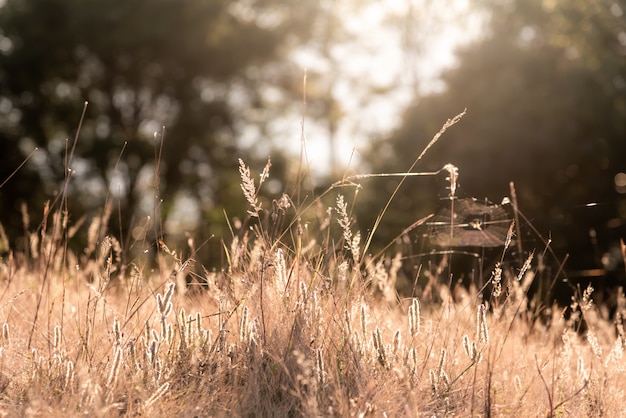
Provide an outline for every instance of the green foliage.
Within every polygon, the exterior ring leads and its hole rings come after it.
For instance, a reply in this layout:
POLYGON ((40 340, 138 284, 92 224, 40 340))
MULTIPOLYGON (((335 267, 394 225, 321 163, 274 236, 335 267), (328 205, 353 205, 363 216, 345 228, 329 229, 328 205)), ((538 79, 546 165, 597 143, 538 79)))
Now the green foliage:
MULTIPOLYGON (((19 202, 27 200, 32 208, 40 207, 44 199, 53 199, 66 173, 66 158, 72 148, 84 101, 89 103, 71 166, 74 178, 69 191, 70 204, 75 215, 103 206, 106 191, 139 219, 164 196, 173 197, 173 186, 198 198, 202 210, 209 211, 221 204, 230 207, 241 200, 237 192, 236 177, 225 173, 236 167, 238 118, 234 114, 234 106, 263 106, 255 100, 255 91, 246 80, 254 73, 258 82, 263 82, 262 68, 269 63, 279 62, 289 44, 307 36, 317 6, 313 2, 277 1, 235 2, 220 0, 142 0, 134 1, 8 0, 0 10, 0 33, 3 47, 0 53, 0 100, 3 116, 0 126, 0 178, 4 181, 36 146, 39 150, 23 171, 0 190, 0 210, 9 231, 19 230, 19 202), (146 205, 146 196, 156 196, 156 203, 146 205)), ((280 77, 281 66, 274 66, 273 81, 280 77)), ((129 225, 117 225, 115 229, 125 230, 129 225)))
MULTIPOLYGON (((522 210, 532 215, 537 225, 553 232, 554 245, 576 252, 576 260, 587 267, 598 266, 589 241, 588 228, 602 229, 607 221, 614 218, 625 220, 624 197, 616 192, 613 176, 624 169, 626 116, 623 104, 626 92, 614 76, 626 73, 626 61, 616 56, 616 43, 620 35, 616 28, 626 23, 623 15, 615 16, 600 2, 539 2, 511 1, 489 6, 493 12, 489 30, 484 39, 458 51, 458 64, 443 75, 446 90, 416 100, 404 115, 404 123, 390 139, 374 146, 369 159, 375 162, 377 172, 393 172, 406 169, 421 148, 444 121, 465 107, 469 110, 462 122, 448 131, 444 140, 433 148, 425 165, 415 171, 434 171, 450 161, 460 168, 460 194, 498 201, 509 194, 509 181, 514 181, 522 210), (591 37, 578 26, 580 16, 586 16, 584 28, 593 24, 591 37), (600 202, 600 206, 582 211, 580 207, 590 202, 600 202), (602 18, 593 14, 602 10, 602 18), (599 59, 603 65, 591 64, 599 59)), ((404 189, 397 205, 388 216, 395 223, 408 225, 431 209, 421 203, 431 197, 448 193, 440 186, 422 180, 413 187, 404 189)), ((601 230, 601 239, 608 241, 616 231, 601 230)))

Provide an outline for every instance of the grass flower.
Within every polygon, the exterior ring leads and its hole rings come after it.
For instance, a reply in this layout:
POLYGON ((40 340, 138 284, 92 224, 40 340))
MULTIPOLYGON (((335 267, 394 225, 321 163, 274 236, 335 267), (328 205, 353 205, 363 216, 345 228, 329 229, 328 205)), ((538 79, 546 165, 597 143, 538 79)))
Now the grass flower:
MULTIPOLYGON (((23 207, 25 233, 20 249, 9 248, 0 223, 0 312, 4 314, 0 352, 0 416, 114 415, 135 416, 337 416, 507 416, 520 410, 543 416, 621 416, 626 398, 623 318, 626 313, 626 297, 619 293, 615 318, 611 320, 591 286, 573 296, 570 307, 545 306, 543 298, 532 298, 530 286, 534 275, 550 284, 549 269, 532 271, 533 252, 517 273, 506 252, 514 237, 511 223, 501 258, 479 260, 492 265, 493 312, 475 282, 458 299, 443 266, 422 265, 408 290, 397 286, 406 279, 407 265, 416 259, 396 249, 373 256, 368 248, 377 225, 362 234, 344 197, 333 188, 320 198, 293 198, 280 190, 269 214, 263 217, 259 188, 269 179, 270 161, 255 182, 250 169, 240 159, 238 168, 249 217, 232 223, 232 236, 221 241, 222 268, 213 270, 200 266, 198 236, 185 238, 182 250, 157 235, 152 242, 122 238, 107 229, 116 204, 108 203, 100 215, 84 222, 85 243, 78 251, 66 240, 82 231, 69 212, 46 205, 39 225, 23 207), (198 258, 198 264, 181 262, 198 258)), ((452 164, 445 166, 451 197, 458 191, 458 169, 452 164)), ((142 218, 134 232, 145 236, 159 220, 142 218)), ((398 248, 412 244, 410 236, 398 240, 398 248)))

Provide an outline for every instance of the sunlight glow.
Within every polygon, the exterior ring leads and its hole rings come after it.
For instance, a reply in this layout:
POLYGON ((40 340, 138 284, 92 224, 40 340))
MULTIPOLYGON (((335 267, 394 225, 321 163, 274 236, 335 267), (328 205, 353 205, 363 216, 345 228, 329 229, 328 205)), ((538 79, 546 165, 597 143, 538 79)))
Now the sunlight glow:
MULTIPOLYGON (((324 46, 322 38, 318 47, 305 46, 292 53, 293 62, 307 74, 307 101, 323 100, 336 103, 337 111, 330 116, 337 119, 330 122, 321 117, 319 121, 306 119, 307 152, 314 171, 319 175, 329 175, 330 153, 334 152, 338 170, 343 170, 358 151, 365 148, 369 140, 386 134, 400 124, 403 111, 417 96, 439 91, 445 88, 439 78, 441 71, 454 65, 454 48, 472 42, 480 35, 486 17, 472 11, 469 0, 435 2, 428 0, 370 2, 358 3, 348 0, 332 2, 330 13, 341 23, 333 30, 342 31, 339 41, 329 40, 329 46, 324 46), (329 123, 335 123, 334 131, 329 131, 329 123)), ((286 112, 285 120, 272 122, 269 127, 272 138, 286 138, 280 141, 296 156, 300 150, 300 141, 296 140, 300 127, 296 122, 301 120, 302 107, 294 104, 292 113, 286 112)))

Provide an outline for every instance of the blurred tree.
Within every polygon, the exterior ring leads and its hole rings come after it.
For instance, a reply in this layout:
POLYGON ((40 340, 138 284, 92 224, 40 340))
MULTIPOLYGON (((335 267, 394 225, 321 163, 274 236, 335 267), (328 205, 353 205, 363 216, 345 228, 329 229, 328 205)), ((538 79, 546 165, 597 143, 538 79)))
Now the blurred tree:
MULTIPOLYGON (((331 183, 362 161, 355 151, 372 138, 388 132, 399 122, 398 111, 406 106, 417 92, 427 86, 433 66, 426 64, 435 51, 439 51, 441 38, 449 38, 453 31, 469 27, 468 20, 463 18, 467 7, 450 0, 411 0, 400 2, 383 2, 376 0, 324 0, 319 2, 320 10, 313 25, 312 35, 309 42, 296 48, 291 55, 293 60, 307 70, 306 113, 307 119, 307 136, 316 142, 316 150, 323 146, 327 151, 328 161, 318 155, 311 155, 317 166, 318 181, 324 176, 331 183)), ((290 109, 285 109, 284 118, 290 109)))
MULTIPOLYGON (((404 115, 404 122, 390 139, 375 143, 368 157, 376 172, 393 172, 406 169, 447 119, 467 108, 469 112, 459 124, 451 128, 431 150, 417 171, 439 170, 446 162, 459 166, 461 193, 479 198, 487 197, 496 202, 509 194, 509 181, 515 181, 521 209, 533 217, 533 221, 543 232, 551 231, 554 246, 573 255, 570 266, 580 268, 598 267, 600 261, 592 247, 589 231, 594 228, 605 245, 623 231, 626 214, 624 195, 616 192, 615 174, 625 170, 626 152, 626 84, 623 77, 626 72, 626 19, 623 14, 624 2, 511 0, 481 2, 482 6, 491 11, 490 24, 482 40, 458 51, 458 64, 443 75, 446 90, 417 99, 404 115), (596 207, 585 207, 589 202, 599 202, 596 207)), ((386 241, 417 219, 432 210, 432 198, 448 193, 438 183, 420 179, 420 183, 406 183, 387 216, 390 227, 379 230, 380 240, 386 241)), ((372 203, 382 195, 379 187, 367 200, 372 203)), ((360 216, 366 225, 373 223, 367 213, 360 216)), ((388 195, 394 184, 384 184, 388 195)))
MULTIPOLYGON (((260 82, 284 88, 294 87, 281 78, 282 60, 291 45, 307 37, 317 9, 316 3, 286 0, 134 0, 7 0, 0 10, 0 145, 0 181, 4 180, 36 146, 39 150, 23 170, 0 189, 0 219, 12 233, 20 229, 19 202, 27 201, 32 210, 39 210, 44 199, 59 193, 65 174, 64 157, 72 147, 84 100, 89 103, 72 164, 73 175, 69 195, 72 216, 77 217, 86 210, 101 207, 107 194, 134 216, 153 215, 155 205, 167 213, 173 203, 173 186, 196 197, 205 212, 218 205, 242 209, 236 165, 238 118, 233 115, 233 109, 246 106, 253 109, 264 105, 256 88, 260 82), (165 137, 161 138, 162 126, 166 126, 165 137)), ((119 227, 121 231, 129 227, 130 220, 125 219, 119 227)))

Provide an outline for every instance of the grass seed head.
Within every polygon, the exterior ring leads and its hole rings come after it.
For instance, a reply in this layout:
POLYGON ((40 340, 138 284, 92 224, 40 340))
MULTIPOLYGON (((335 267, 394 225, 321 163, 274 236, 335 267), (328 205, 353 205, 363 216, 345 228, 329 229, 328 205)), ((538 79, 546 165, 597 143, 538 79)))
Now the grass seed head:
MULTIPOLYGON (((242 159, 239 159, 239 171, 241 179, 241 188, 250 207, 248 214, 253 217, 258 217, 262 207, 258 201, 257 189, 251 176, 249 167, 246 166, 242 159)), ((265 180, 266 171, 264 170, 261 176, 261 183, 265 180)), ((266 166, 268 176, 269 174, 269 160, 266 166)))
POLYGON ((430 369, 429 372, 429 377, 431 388, 431 392, 435 395, 438 391, 439 375, 435 373, 434 369, 430 369))
POLYGON ((55 352, 59 352, 61 348, 61 344, 62 336, 61 328, 58 324, 54 329, 53 335, 54 335, 53 343, 53 347, 55 351, 55 352))
POLYGON ((444 367, 446 359, 447 353, 447 352, 446 348, 442 348, 439 360, 437 367, 437 376, 441 376, 444 371, 444 367))
POLYGON ((123 356, 121 347, 117 346, 115 350, 113 362, 108 379, 107 380, 107 386, 111 391, 115 386, 117 382, 122 363, 122 358, 123 356))
POLYGON ((409 333, 412 338, 418 335, 420 331, 420 307, 419 302, 417 298, 413 298, 408 310, 409 333))
POLYGON ((519 281, 523 278, 525 273, 530 269, 532 261, 534 257, 534 252, 531 252, 528 256, 521 268, 517 277, 518 282, 519 281))
POLYGON ((362 333, 364 337, 367 335, 367 313, 365 304, 361 304, 360 311, 360 320, 362 333))
POLYGON ((392 353, 395 355, 397 355, 400 349, 401 345, 401 331, 398 329, 394 332, 392 348, 393 346, 392 353))
POLYGON ((496 298, 500 297, 502 293, 502 285, 501 281, 502 277, 502 266, 500 262, 497 262, 492 275, 492 295, 496 298))
POLYGON ((465 350, 467 356, 471 359, 473 358, 473 354, 471 344, 468 336, 466 335, 464 335, 462 341, 464 350, 465 350))
POLYGON ((477 309, 477 338, 480 342, 484 344, 488 343, 489 339, 489 335, 486 317, 486 312, 487 308, 484 304, 480 304, 477 309))
POLYGON ((388 361, 384 343, 382 337, 382 332, 378 326, 377 326, 373 332, 372 331, 373 341, 374 347, 376 351, 378 361, 380 365, 386 368, 390 367, 388 361))
POLYGON ((324 388, 326 381, 326 373, 325 369, 323 355, 323 351, 321 347, 316 350, 316 369, 318 381, 319 388, 324 388))
POLYGON ((114 318, 113 325, 113 335, 115 343, 119 345, 121 343, 122 335, 120 327, 120 324, 117 318, 114 318))
POLYGON ((70 360, 69 359, 66 363, 66 372, 65 376, 64 389, 66 390, 71 387, 71 385, 74 380, 74 363, 70 360))

